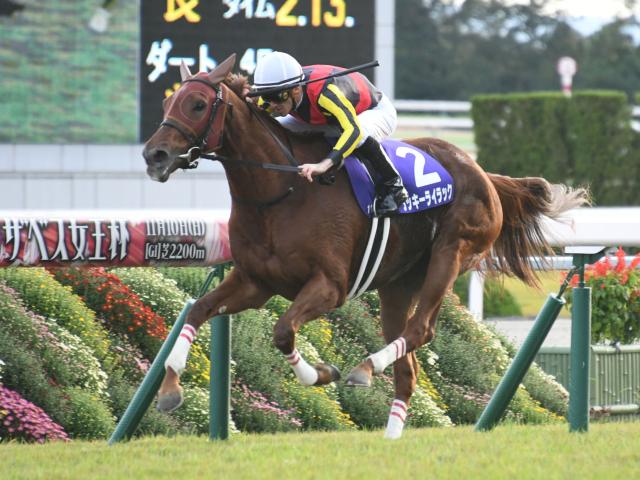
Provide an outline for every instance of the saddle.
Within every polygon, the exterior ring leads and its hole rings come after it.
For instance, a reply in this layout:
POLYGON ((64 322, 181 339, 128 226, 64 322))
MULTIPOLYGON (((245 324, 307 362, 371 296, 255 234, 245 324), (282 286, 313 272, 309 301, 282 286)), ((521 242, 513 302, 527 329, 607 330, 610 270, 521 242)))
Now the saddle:
MULTIPOLYGON (((382 145, 401 177, 409 196, 407 200, 400 207, 397 213, 402 214, 414 213, 448 204, 453 200, 454 190, 454 184, 451 176, 438 161, 423 151, 411 145, 395 140, 383 140, 382 145)), ((363 213, 370 218, 374 217, 375 183, 365 165, 353 154, 344 160, 344 165, 348 175, 353 192, 363 213)), ((328 184, 333 183, 330 177, 335 175, 331 171, 324 174, 325 178, 318 180, 322 183, 328 184)))

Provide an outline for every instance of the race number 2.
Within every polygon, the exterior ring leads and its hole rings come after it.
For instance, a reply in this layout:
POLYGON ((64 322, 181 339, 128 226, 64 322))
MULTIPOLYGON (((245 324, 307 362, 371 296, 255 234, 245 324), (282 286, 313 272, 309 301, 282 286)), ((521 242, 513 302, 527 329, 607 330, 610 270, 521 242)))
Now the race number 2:
POLYGON ((401 158, 407 158, 407 156, 414 156, 414 174, 416 187, 422 187, 432 185, 441 182, 441 178, 438 172, 425 173, 424 169, 426 162, 424 155, 418 150, 405 146, 401 146, 396 149, 396 155, 401 158))

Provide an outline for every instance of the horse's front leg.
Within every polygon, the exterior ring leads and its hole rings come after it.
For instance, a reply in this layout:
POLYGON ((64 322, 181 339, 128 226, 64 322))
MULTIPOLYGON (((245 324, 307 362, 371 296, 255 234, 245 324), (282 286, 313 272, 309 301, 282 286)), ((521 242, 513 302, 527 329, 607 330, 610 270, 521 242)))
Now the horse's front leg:
POLYGON ((195 338, 198 328, 211 317, 222 314, 231 314, 243 311, 247 309, 260 307, 272 296, 272 292, 267 291, 249 279, 243 272, 236 268, 230 272, 219 286, 196 301, 187 315, 184 326, 172 350, 165 363, 165 376, 159 391, 157 409, 163 412, 170 412, 176 409, 181 405, 183 400, 182 389, 179 382, 179 376, 184 370, 191 345, 195 338))
POLYGON ((340 296, 338 287, 328 280, 324 274, 317 274, 301 290, 290 307, 274 326, 274 344, 286 357, 300 383, 304 385, 324 385, 340 379, 340 373, 335 366, 325 364, 309 365, 295 347, 295 335, 301 326, 305 323, 336 307, 340 296))

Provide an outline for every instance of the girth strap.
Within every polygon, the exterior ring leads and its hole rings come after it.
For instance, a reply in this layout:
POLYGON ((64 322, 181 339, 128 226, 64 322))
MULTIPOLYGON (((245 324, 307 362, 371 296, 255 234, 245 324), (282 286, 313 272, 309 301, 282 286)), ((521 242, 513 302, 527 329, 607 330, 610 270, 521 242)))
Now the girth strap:
POLYGON ((373 217, 371 227, 369 239, 367 245, 357 277, 347 297, 347 300, 359 297, 369 287, 379 268, 383 256, 385 252, 389 234, 390 224, 390 217, 383 217, 383 230, 381 235, 379 235, 379 217, 373 217), (365 281, 361 281, 368 270, 369 273, 365 281))

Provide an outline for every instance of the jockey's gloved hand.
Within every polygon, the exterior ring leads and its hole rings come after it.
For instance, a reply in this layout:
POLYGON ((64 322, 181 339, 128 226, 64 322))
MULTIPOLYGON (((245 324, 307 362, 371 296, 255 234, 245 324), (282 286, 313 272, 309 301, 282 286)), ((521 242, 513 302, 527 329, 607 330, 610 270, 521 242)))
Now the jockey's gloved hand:
POLYGON ((258 106, 260 108, 264 110, 269 113, 271 113, 270 109, 270 105, 271 106, 269 102, 264 100, 262 97, 257 97, 257 102, 255 97, 254 96, 253 100, 258 106))

